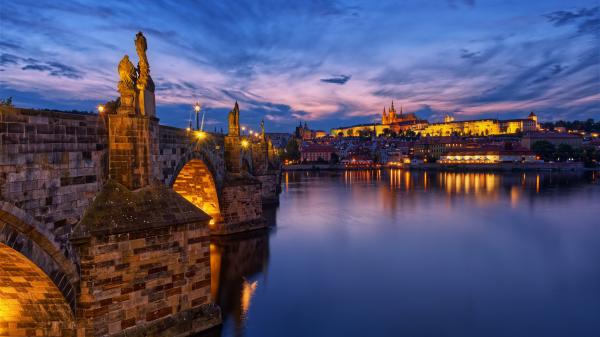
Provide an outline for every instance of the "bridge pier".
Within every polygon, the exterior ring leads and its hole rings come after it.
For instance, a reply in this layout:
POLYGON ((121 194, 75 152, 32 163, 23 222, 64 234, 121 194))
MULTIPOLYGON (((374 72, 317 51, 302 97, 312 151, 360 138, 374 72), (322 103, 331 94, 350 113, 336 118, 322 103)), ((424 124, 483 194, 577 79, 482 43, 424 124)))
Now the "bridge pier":
POLYGON ((220 309, 213 303, 210 285, 211 280, 208 224, 210 217, 188 202, 174 191, 160 185, 152 185, 133 192, 113 181, 109 181, 94 201, 91 207, 73 232, 71 242, 78 255, 81 277, 81 287, 77 310, 78 333, 87 336, 121 336, 138 333, 142 335, 167 336, 192 334, 212 327, 221 323, 220 309))

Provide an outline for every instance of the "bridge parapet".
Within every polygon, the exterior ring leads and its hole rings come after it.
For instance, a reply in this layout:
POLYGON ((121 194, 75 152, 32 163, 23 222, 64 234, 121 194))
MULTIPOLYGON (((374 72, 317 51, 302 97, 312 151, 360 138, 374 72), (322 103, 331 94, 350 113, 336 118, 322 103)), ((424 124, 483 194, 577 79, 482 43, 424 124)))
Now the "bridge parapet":
POLYGON ((85 210, 106 179, 107 156, 106 123, 98 115, 66 112, 0 107, 0 200, 4 200, 29 214, 52 234, 57 244, 65 249, 65 254, 70 255, 67 248, 68 236, 74 226, 80 219, 85 210))

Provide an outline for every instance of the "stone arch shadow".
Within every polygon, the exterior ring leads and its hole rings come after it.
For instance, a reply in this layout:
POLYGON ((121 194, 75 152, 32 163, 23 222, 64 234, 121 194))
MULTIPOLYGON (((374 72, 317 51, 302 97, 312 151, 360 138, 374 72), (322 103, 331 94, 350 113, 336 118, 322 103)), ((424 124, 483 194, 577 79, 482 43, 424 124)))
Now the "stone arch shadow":
POLYGON ((45 273, 58 289, 74 315, 76 311, 77 292, 79 288, 79 275, 75 263, 68 259, 61 248, 56 245, 53 234, 47 230, 29 214, 10 203, 0 201, 0 243, 14 250, 22 255, 45 273))
POLYGON ((222 194, 224 171, 216 169, 220 166, 215 165, 216 159, 212 158, 203 151, 192 151, 185 155, 179 162, 175 168, 174 173, 167 183, 168 187, 174 190, 213 218, 210 223, 215 224, 223 221, 221 214, 222 200, 222 194))

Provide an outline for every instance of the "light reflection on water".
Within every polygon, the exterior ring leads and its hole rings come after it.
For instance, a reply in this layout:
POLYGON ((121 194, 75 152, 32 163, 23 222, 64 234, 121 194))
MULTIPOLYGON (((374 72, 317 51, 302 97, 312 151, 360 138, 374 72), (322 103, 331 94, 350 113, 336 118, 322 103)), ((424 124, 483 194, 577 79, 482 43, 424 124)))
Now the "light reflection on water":
POLYGON ((212 334, 219 336, 600 336, 600 224, 600 187, 596 173, 473 173, 410 171, 398 169, 389 171, 301 172, 284 173, 280 207, 267 212, 267 217, 274 226, 271 230, 211 242, 211 269, 213 277, 213 293, 224 312, 224 326, 212 334))

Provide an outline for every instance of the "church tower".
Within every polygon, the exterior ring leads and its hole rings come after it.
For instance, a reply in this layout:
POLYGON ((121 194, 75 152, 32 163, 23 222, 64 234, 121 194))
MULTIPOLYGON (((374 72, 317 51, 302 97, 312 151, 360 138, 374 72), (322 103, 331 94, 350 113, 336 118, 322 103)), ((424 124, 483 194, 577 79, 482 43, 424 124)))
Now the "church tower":
POLYGON ((388 118, 387 116, 385 106, 382 113, 382 124, 385 125, 389 124, 388 122, 388 118))
POLYGON ((396 112, 395 110, 393 100, 391 103, 391 106, 389 110, 388 120, 389 124, 397 122, 396 121, 396 112))

